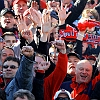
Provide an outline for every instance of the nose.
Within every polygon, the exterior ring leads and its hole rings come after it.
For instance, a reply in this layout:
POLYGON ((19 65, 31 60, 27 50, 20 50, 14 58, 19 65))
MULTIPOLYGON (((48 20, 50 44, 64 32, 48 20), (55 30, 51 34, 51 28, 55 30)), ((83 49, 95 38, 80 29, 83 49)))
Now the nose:
POLYGON ((9 68, 8 66, 7 71, 11 70, 10 66, 9 68))
POLYGON ((20 9, 22 10, 23 8, 21 5, 20 9))
POLYGON ((84 68, 83 73, 86 73, 86 70, 84 68))

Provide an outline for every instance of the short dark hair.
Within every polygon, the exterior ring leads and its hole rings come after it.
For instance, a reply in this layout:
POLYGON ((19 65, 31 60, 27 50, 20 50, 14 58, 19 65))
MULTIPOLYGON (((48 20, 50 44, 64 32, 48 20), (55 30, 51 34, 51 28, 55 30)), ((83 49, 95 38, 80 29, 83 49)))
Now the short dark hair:
POLYGON ((14 93, 13 98, 14 100, 18 97, 22 98, 23 100, 24 98, 25 95, 28 99, 29 100, 35 100, 35 97, 34 96, 30 91, 22 89, 19 89, 18 91, 14 93))
POLYGON ((20 61, 19 58, 14 57, 10 56, 6 58, 3 63, 5 63, 7 61, 13 61, 18 63, 18 67, 20 65, 20 61))
POLYGON ((14 36, 16 38, 15 34, 12 32, 5 32, 2 37, 4 40, 5 36, 14 36))
MULTIPOLYGON (((4 49, 9 49, 13 51, 15 57, 15 53, 12 47, 6 46, 1 50, 0 54, 1 52, 2 55, 2 52, 4 49)), ((1 55, 0 55, 0 56, 1 56, 1 55)))

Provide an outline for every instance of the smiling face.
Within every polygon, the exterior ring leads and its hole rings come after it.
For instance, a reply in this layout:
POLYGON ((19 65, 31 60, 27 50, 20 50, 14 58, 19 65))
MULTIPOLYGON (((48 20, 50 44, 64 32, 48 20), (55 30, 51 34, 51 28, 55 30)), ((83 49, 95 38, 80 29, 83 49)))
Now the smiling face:
POLYGON ((12 65, 16 67, 14 69, 10 68, 11 67, 5 68, 3 66, 3 70, 4 74, 3 77, 6 78, 13 78, 15 75, 18 69, 18 63, 13 61, 7 61, 2 65, 5 66, 11 66, 12 65))
POLYGON ((15 21, 14 20, 14 16, 10 13, 6 13, 5 15, 1 17, 1 26, 4 28, 9 28, 7 29, 12 28, 13 28, 13 26, 15 21))
POLYGON ((91 80, 92 74, 92 66, 88 60, 81 60, 81 61, 77 63, 76 70, 76 82, 79 83, 79 84, 85 82, 83 83, 87 83, 91 80))
POLYGON ((9 56, 15 57, 14 56, 14 51, 12 49, 4 48, 1 53, 1 60, 3 63, 5 59, 9 56))

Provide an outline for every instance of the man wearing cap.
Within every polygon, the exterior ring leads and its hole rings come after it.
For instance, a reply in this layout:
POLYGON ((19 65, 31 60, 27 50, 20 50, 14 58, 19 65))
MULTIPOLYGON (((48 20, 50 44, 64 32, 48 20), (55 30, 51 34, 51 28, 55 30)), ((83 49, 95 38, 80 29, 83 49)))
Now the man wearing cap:
POLYGON ((1 26, 4 28, 8 29, 13 27, 14 23, 14 15, 15 17, 14 11, 9 8, 4 8, 1 12, 1 26))
POLYGON ((15 14, 13 10, 9 8, 6 8, 2 9, 0 16, 1 14, 1 23, 0 32, 0 36, 4 35, 3 34, 3 33, 8 32, 13 32, 16 36, 18 39, 18 30, 15 28, 14 27, 15 21, 14 16, 15 18, 15 14))
POLYGON ((62 89, 58 91, 57 91, 54 97, 54 100, 73 100, 71 98, 71 94, 69 93, 70 92, 63 89, 62 89))
POLYGON ((66 81, 70 81, 75 75, 75 69, 77 64, 81 59, 79 55, 73 52, 74 53, 70 53, 66 56, 68 56, 68 61, 67 72, 66 76, 64 80, 64 83, 66 81))
POLYGON ((12 4, 13 8, 14 12, 15 10, 15 15, 20 15, 21 13, 21 16, 24 12, 24 11, 28 9, 27 4, 27 0, 14 0, 12 4))

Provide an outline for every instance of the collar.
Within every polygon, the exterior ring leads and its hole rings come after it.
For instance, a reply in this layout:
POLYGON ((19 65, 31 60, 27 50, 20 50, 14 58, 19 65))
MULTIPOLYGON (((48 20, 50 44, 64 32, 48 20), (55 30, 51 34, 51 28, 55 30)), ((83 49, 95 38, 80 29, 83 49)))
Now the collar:
POLYGON ((79 84, 76 82, 76 77, 72 78, 72 84, 70 85, 73 90, 71 93, 71 97, 74 98, 87 88, 87 83, 83 83, 79 84))

